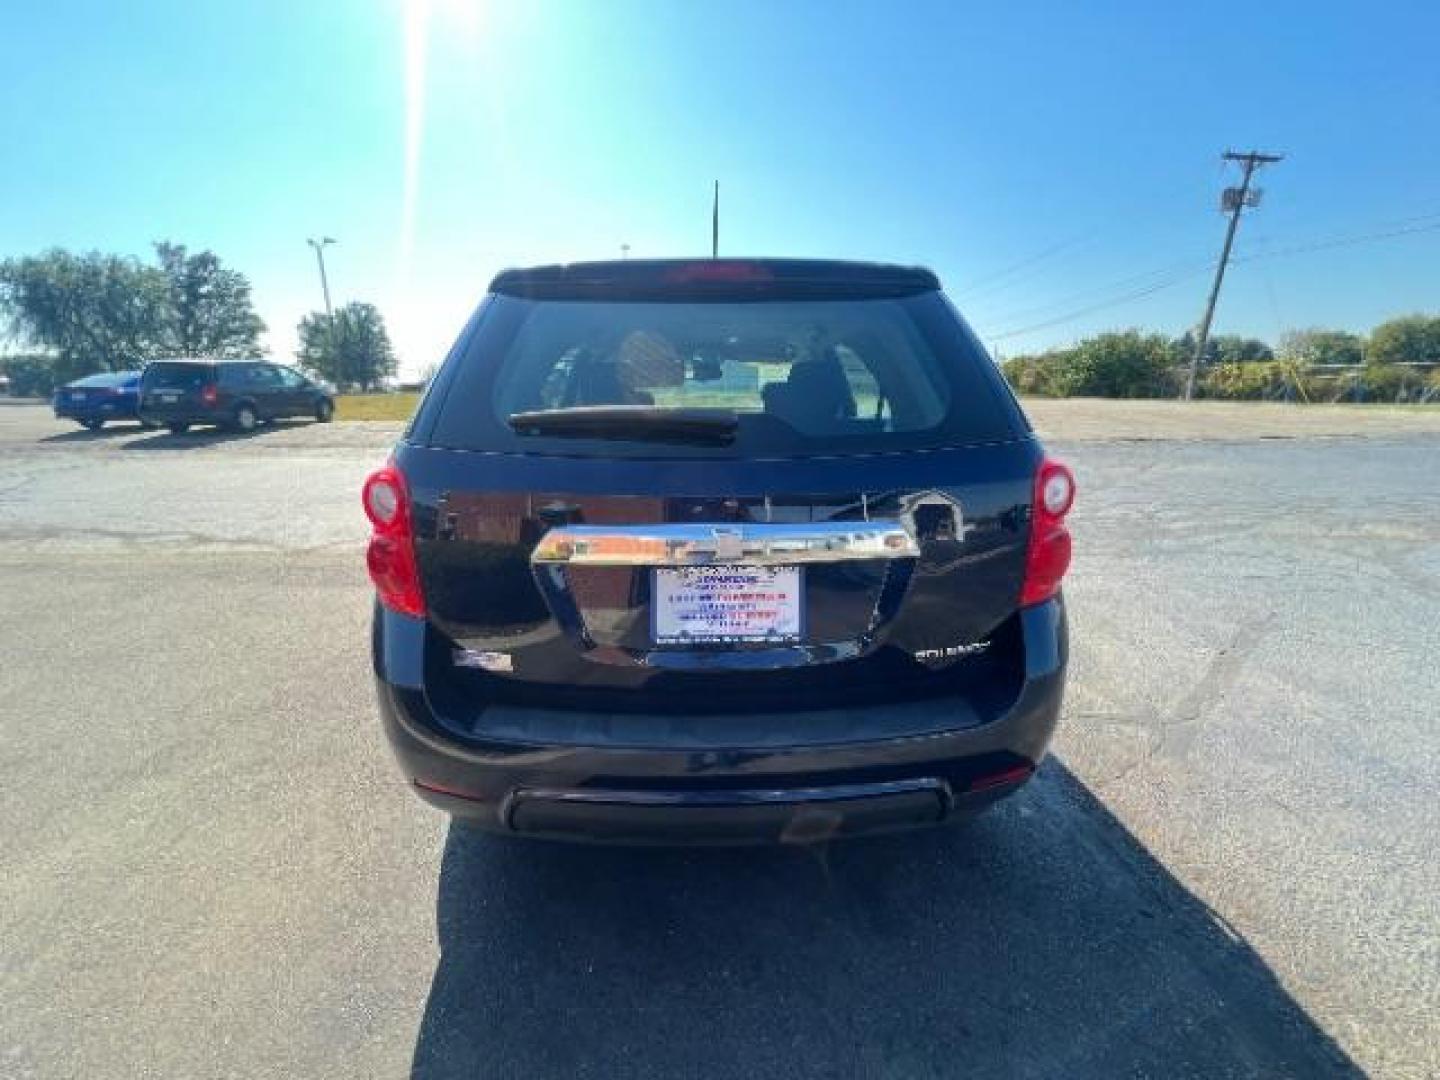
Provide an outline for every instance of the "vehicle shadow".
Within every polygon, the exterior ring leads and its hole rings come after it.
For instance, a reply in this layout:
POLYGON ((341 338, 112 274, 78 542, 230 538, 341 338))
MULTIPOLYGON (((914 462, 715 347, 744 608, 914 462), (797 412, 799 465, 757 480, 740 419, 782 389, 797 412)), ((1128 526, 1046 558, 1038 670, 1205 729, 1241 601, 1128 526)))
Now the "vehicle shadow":
POLYGON ((149 433, 148 429, 144 429, 135 423, 121 420, 94 431, 77 426, 75 429, 45 436, 36 441, 42 443, 68 443, 104 440, 121 436, 135 436, 149 433))
POLYGON ((123 450, 174 450, 199 449, 224 443, 241 442, 263 437, 267 434, 284 430, 306 421, 275 420, 258 425, 249 432, 217 427, 196 427, 182 433, 172 433, 163 428, 147 437, 126 443, 123 450))
POLYGON ((520 841, 451 825, 438 890, 439 961, 415 1047, 411 1077, 616 1076, 1361 1076, 1359 1070, 1288 994, 1250 947, 1172 877, 1059 762, 1049 761, 1027 791, 966 827, 804 848, 694 851, 597 848, 520 841))

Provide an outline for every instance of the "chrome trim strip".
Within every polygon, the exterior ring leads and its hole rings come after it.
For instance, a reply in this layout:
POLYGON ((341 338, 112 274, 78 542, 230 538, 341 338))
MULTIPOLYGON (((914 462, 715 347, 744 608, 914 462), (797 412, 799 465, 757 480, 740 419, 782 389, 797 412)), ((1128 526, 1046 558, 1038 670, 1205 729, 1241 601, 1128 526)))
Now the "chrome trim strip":
POLYGON ((776 565, 919 557, 919 547, 910 531, 900 521, 834 521, 799 524, 743 523, 707 524, 665 524, 634 526, 594 526, 570 525, 553 527, 541 539, 531 555, 532 563, 601 566, 648 566, 725 564, 776 565))
POLYGON ((531 799, 558 802, 619 805, 642 807, 780 805, 799 803, 817 803, 854 800, 917 793, 935 794, 946 812, 953 806, 954 796, 949 784, 940 778, 916 778, 911 779, 802 788, 750 789, 660 790, 535 788, 525 787, 512 789, 502 802, 502 814, 507 823, 516 804, 531 799))

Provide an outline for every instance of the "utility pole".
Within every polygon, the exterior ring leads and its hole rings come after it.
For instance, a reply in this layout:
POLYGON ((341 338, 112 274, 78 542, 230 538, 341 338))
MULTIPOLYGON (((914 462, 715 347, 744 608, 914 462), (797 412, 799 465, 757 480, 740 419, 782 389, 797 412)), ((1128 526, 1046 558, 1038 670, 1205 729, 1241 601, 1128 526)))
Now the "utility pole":
POLYGON ((1239 188, 1225 188, 1222 197, 1222 209, 1229 211, 1230 217, 1218 265, 1203 317, 1198 332, 1195 350, 1191 360, 1184 390, 1184 400, 1192 400, 1199 367, 1207 344, 1215 309, 1242 209, 1259 205, 1261 192, 1257 189, 1252 191, 1250 184, 1254 173, 1259 166, 1282 161, 1284 155, 1263 153, 1253 150, 1245 153, 1226 151, 1223 155, 1223 160, 1243 163, 1243 178, 1239 188))
POLYGON ((319 239, 308 238, 307 242, 315 251, 321 281, 328 321, 333 331, 334 325, 334 315, 323 255, 323 250, 325 246, 337 243, 335 239, 327 236, 319 239))
POLYGON ((719 184, 718 179, 714 183, 714 191, 712 213, 712 258, 718 258, 719 211, 719 184))

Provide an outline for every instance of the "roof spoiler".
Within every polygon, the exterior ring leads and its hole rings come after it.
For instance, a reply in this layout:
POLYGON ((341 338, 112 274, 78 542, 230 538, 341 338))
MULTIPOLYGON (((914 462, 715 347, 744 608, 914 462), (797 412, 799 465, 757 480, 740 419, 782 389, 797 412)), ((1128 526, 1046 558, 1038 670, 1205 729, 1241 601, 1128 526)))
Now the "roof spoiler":
POLYGON ((899 297, 939 290, 938 278, 927 268, 821 259, 730 259, 626 260, 549 265, 501 271, 491 283, 491 292, 533 299, 677 300, 776 299, 833 299, 899 297))

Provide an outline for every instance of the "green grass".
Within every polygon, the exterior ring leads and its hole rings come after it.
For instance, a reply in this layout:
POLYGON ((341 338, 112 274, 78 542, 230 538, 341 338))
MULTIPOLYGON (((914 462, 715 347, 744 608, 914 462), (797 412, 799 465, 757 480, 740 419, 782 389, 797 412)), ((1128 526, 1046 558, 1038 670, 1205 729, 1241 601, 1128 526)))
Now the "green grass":
POLYGON ((419 393, 394 393, 390 394, 342 395, 336 398, 335 419, 339 421, 408 421, 413 413, 419 400, 419 393))

